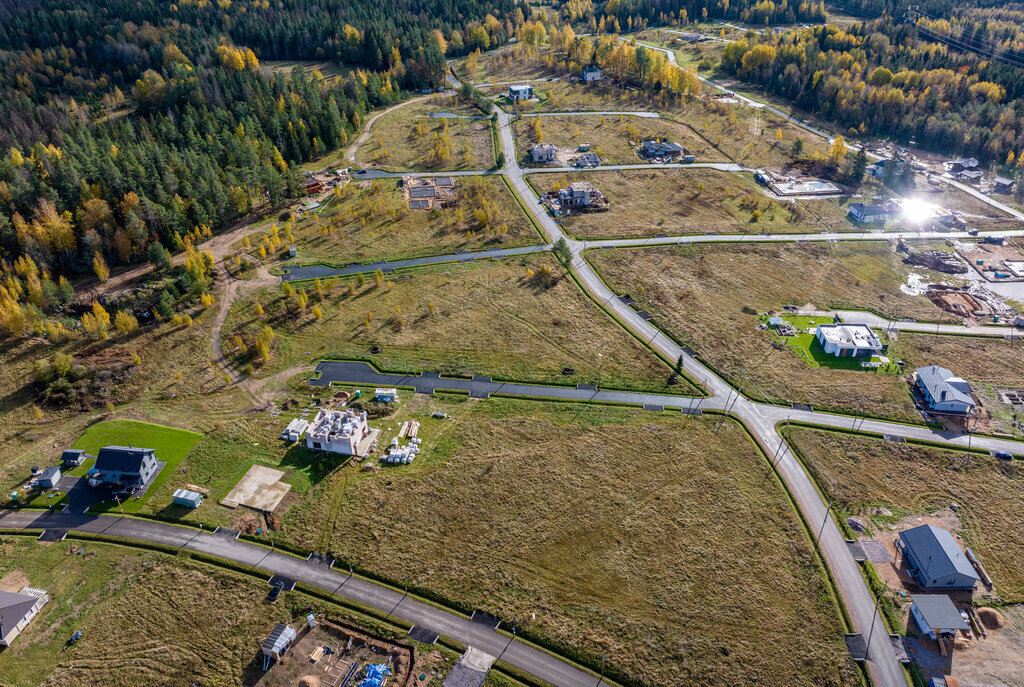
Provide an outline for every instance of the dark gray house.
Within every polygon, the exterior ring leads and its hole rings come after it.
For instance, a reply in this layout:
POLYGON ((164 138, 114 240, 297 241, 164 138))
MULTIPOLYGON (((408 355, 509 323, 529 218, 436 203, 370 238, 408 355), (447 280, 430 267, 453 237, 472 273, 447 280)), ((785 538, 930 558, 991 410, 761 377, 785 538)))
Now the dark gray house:
POLYGON ((85 459, 91 457, 84 450, 78 449, 68 449, 63 451, 61 458, 62 463, 64 467, 71 468, 81 466, 85 459))
POLYGON ((917 580, 922 589, 929 590, 941 589, 946 590, 972 589, 979 578, 973 567, 950 533, 945 530, 926 524, 899 533, 897 546, 904 558, 907 569, 917 580))
POLYGON ((108 446, 100 449, 97 456, 95 468, 99 473, 101 481, 108 484, 120 485, 126 488, 137 488, 146 484, 156 472, 158 465, 154 449, 117 446, 108 446))

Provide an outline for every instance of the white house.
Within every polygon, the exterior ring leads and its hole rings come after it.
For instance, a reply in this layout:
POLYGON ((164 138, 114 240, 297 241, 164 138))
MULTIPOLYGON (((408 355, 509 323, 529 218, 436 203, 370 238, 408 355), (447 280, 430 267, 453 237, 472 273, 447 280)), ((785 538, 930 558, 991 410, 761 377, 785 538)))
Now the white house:
POLYGON ((915 372, 915 384, 930 409, 942 413, 967 414, 976 409, 977 405, 973 398, 970 386, 967 381, 954 375, 949 369, 933 365, 919 368, 915 372))
POLYGON ((509 85, 508 97, 511 99, 528 100, 533 98, 533 90, 531 85, 527 84, 509 85))
POLYGON ((815 335, 825 352, 836 357, 849 357, 870 356, 880 354, 885 350, 879 339, 869 327, 863 324, 821 324, 817 326, 815 335))
POLYGON ((48 592, 30 587, 23 587, 19 593, 0 591, 0 647, 7 647, 16 638, 39 611, 49 601, 48 592))
POLYGON ((588 66, 582 70, 582 81, 586 83, 599 82, 601 78, 602 74, 601 70, 597 67, 593 66, 588 66))
POLYGON ((348 409, 342 411, 321 409, 316 415, 306 432, 306 443, 308 448, 349 455, 359 455, 360 444, 370 433, 366 412, 358 413, 348 409))
POLYGON ((531 145, 530 155, 533 162, 544 163, 554 162, 557 150, 556 145, 540 143, 531 145))
POLYGON ((855 220, 863 223, 884 222, 896 215, 898 211, 894 208, 888 205, 869 205, 862 203, 854 203, 849 206, 849 214, 855 220))

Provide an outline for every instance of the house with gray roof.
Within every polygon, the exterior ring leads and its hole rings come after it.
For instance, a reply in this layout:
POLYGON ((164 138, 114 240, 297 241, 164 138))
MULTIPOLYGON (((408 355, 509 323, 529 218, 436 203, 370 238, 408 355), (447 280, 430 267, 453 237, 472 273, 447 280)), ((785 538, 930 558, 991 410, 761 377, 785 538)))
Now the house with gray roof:
POLYGON ((919 368, 915 372, 915 386, 931 410, 941 413, 966 414, 973 412, 977 407, 969 384, 963 379, 955 375, 948 369, 933 365, 919 368))
POLYGON ((940 636, 954 636, 959 630, 970 630, 969 626, 951 599, 943 594, 912 595, 911 614, 920 631, 935 640, 940 636))
POLYGON ((646 140, 642 142, 640 151, 641 155, 648 159, 662 159, 668 161, 680 160, 686 151, 684 147, 676 143, 664 141, 650 140, 646 140))
POLYGON ((261 644, 261 649, 264 656, 279 661, 297 637, 296 631, 287 624, 279 623, 274 628, 268 637, 261 644))
POLYGON ((903 556, 907 570, 916 578, 920 587, 926 590, 962 590, 973 589, 979 578, 972 565, 953 537, 948 531, 927 524, 900 532, 896 544, 899 551, 903 556))
POLYGON ((99 474, 101 482, 112 485, 119 485, 126 488, 140 488, 149 482, 158 470, 158 463, 155 454, 155 449, 118 446, 107 446, 99 450, 94 468, 99 474))
POLYGON ((0 647, 7 647, 23 630, 49 599, 46 591, 25 586, 20 592, 16 593, 5 591, 0 591, 0 647))

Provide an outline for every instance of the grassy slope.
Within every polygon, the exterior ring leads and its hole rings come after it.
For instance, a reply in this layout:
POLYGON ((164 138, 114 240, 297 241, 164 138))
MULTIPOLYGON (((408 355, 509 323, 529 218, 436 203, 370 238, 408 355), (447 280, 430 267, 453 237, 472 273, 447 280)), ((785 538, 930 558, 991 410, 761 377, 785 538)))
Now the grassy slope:
POLYGON ((881 525, 910 514, 930 512, 954 502, 959 504, 964 538, 978 555, 1005 600, 1018 602, 1024 599, 1024 569, 1019 565, 1024 549, 1020 534, 1024 529, 1024 472, 1018 460, 1011 464, 984 455, 912 445, 897 445, 873 438, 795 427, 788 429, 788 436, 814 472, 824 490, 836 483, 834 498, 841 509, 870 518, 868 506, 885 506, 894 512, 892 517, 875 516, 881 525))
POLYGON ((326 546, 337 555, 349 555, 387 575, 478 607, 609 660, 633 676, 653 684, 851 684, 856 673, 843 648, 838 615, 810 553, 810 544, 784 493, 744 433, 734 423, 713 418, 681 420, 678 415, 500 399, 477 402, 447 400, 442 396, 411 399, 390 425, 397 426, 403 417, 418 417, 432 434, 414 465, 369 474, 345 468, 324 481, 324 496, 298 504, 286 517, 283 536, 306 547, 326 546), (778 637, 801 637, 799 642, 765 641, 766 626, 778 637), (434 409, 450 412, 449 420, 430 420, 434 409), (334 528, 325 544, 322 530, 334 528))
MULTIPOLYGON (((329 264, 348 264, 352 262, 383 259, 387 260, 452 253, 458 250, 480 250, 512 247, 542 243, 541 239, 520 209, 503 181, 496 177, 461 177, 456 179, 456 189, 461 197, 462 222, 457 209, 421 211, 409 210, 398 180, 381 180, 351 184, 345 188, 340 197, 329 205, 319 218, 305 217, 296 223, 293 230, 299 259, 304 262, 323 262, 329 264), (475 217, 474 210, 482 208, 477 197, 486 197, 496 210, 489 226, 485 227, 475 217)), ((251 241, 250 255, 258 251, 258 241, 251 241)))
POLYGON ((250 300, 234 304, 224 332, 256 332, 268 321, 279 334, 279 342, 269 365, 259 375, 267 374, 322 357, 365 357, 387 370, 434 371, 466 375, 483 374, 502 379, 562 384, 594 381, 602 386, 680 392, 686 387, 666 385, 669 368, 598 309, 569 278, 562 276, 548 289, 538 280, 542 266, 549 266, 557 277, 563 273, 550 255, 540 254, 519 260, 488 261, 471 265, 454 264, 408 272, 377 288, 371 279, 351 297, 345 284, 322 304, 324 318, 317 322, 309 313, 296 320, 286 313, 276 290, 258 293, 267 314, 257 319, 250 300), (560 374, 566 366, 575 369, 575 375, 560 374), (369 351, 375 344, 383 349, 378 355, 369 351), (400 308, 403 324, 399 328, 396 308, 400 308), (536 274, 528 279, 525 264, 536 274), (436 313, 430 314, 430 302, 434 302, 436 313))
POLYGON ((904 295, 898 288, 906 270, 888 244, 844 243, 833 247, 818 245, 775 247, 716 246, 661 249, 597 251, 589 257, 618 293, 628 293, 672 332, 720 371, 738 382, 743 369, 745 392, 791 402, 799 402, 919 422, 905 383, 895 376, 871 372, 812 367, 787 348, 779 351, 772 346, 773 333, 756 330, 758 317, 741 312, 744 306, 763 312, 788 304, 803 305, 811 300, 817 308, 842 307, 872 308, 889 314, 898 302, 900 315, 927 319, 940 313, 925 297, 904 295))
POLYGON ((750 175, 716 171, 712 169, 693 168, 682 170, 657 170, 596 171, 566 175, 560 173, 532 174, 528 177, 535 188, 542 192, 576 179, 590 181, 603 193, 609 204, 605 211, 575 215, 565 219, 563 225, 568 232, 582 239, 648 236, 660 233, 676 234, 725 233, 805 233, 853 229, 846 217, 845 203, 838 200, 799 201, 796 205, 767 198, 750 175), (753 221, 754 210, 760 215, 753 221))
POLYGON ((486 169, 494 165, 493 147, 491 143, 491 126, 488 120, 430 118, 430 113, 450 113, 474 116, 481 115, 480 111, 457 96, 436 95, 424 102, 407 105, 381 117, 373 126, 370 137, 356 152, 357 160, 362 164, 372 163, 389 171, 440 171, 486 169), (452 141, 449 160, 437 159, 431 155, 431 151, 446 125, 452 141), (417 125, 422 125, 422 134, 416 131, 417 125))

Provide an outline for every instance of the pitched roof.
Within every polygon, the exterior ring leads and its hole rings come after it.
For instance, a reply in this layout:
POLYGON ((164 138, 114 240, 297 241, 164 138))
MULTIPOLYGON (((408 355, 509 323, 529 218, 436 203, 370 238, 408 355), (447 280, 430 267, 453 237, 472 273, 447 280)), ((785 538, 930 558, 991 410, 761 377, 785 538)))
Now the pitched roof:
POLYGON ((916 369, 916 373, 919 381, 927 390, 935 402, 962 402, 973 408, 976 404, 970 393, 970 385, 963 379, 956 376, 948 369, 933 365, 916 369))
POLYGON ((998 185, 1010 185, 1016 183, 1011 179, 997 175, 994 179, 994 183, 998 185))
POLYGON ((931 630, 937 631, 969 629, 969 625, 963 618, 953 602, 949 597, 943 594, 924 594, 922 595, 912 595, 913 602, 931 630))
POLYGON ((296 631, 288 625, 279 622, 274 628, 266 640, 263 641, 261 647, 264 651, 280 653, 287 648, 290 642, 296 639, 296 631))
POLYGON ((61 475, 61 468, 58 466, 52 466, 44 470, 40 476, 40 479, 52 479, 61 475))
POLYGON ((101 471, 139 472, 146 455, 154 453, 155 449, 118 446, 107 446, 99 450, 95 466, 97 470, 101 471))
POLYGON ((862 214, 891 214, 892 211, 885 205, 866 205, 868 204, 857 202, 859 203, 854 203, 849 206, 850 212, 854 212, 855 208, 862 214))
POLYGON ((0 591, 0 638, 6 637, 17 625, 38 601, 36 597, 4 591, 0 591))
POLYGON ((62 452, 61 457, 61 461, 75 461, 82 458, 86 455, 84 450, 78 449, 67 449, 62 452))
POLYGON ((921 572, 926 579, 937 579, 954 573, 958 573, 975 579, 979 579, 974 569, 952 536, 948 531, 926 524, 898 533, 901 539, 920 568, 921 572))

